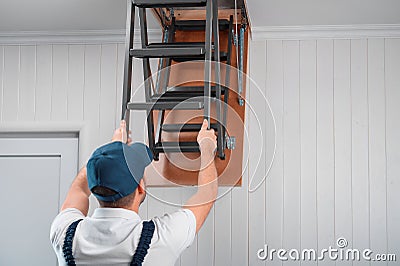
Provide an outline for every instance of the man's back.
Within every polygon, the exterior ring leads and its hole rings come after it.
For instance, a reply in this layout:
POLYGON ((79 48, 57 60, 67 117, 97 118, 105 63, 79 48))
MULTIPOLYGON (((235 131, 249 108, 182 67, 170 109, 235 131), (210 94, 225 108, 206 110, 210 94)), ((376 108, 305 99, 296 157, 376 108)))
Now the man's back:
POLYGON ((197 138, 200 150, 200 163, 197 192, 188 200, 182 208, 176 212, 152 219, 150 222, 143 222, 137 214, 146 196, 145 175, 145 169, 153 160, 152 150, 143 143, 131 143, 127 133, 125 121, 121 121, 120 126, 114 133, 112 141, 96 149, 91 156, 86 166, 81 169, 72 183, 60 212, 55 219, 50 230, 50 238, 60 265, 111 265, 130 265, 133 260, 136 265, 173 265, 181 253, 192 243, 196 233, 200 230, 216 199, 218 188, 217 171, 215 165, 216 136, 213 130, 208 130, 208 122, 204 120, 197 138), (89 209, 89 198, 91 194, 97 198, 100 208, 96 209, 92 217, 86 217, 89 209))
MULTIPOLYGON (((139 240, 143 226, 142 220, 136 212, 119 208, 100 208, 96 209, 91 217, 86 217, 78 210, 73 208, 69 208, 60 213, 56 218, 53 223, 50 235, 52 243, 57 255, 58 259, 60 265, 66 265, 62 250, 66 230, 71 223, 77 220, 82 219, 77 228, 73 244, 73 252, 77 265, 83 265, 87 264, 96 265, 129 265, 131 261, 139 240)), ((153 218, 155 229, 148 252, 145 258, 143 265, 173 265, 184 249, 190 246, 195 236, 196 228, 196 222, 195 217, 191 211, 187 209, 180 209, 173 213, 158 217, 153 218)))

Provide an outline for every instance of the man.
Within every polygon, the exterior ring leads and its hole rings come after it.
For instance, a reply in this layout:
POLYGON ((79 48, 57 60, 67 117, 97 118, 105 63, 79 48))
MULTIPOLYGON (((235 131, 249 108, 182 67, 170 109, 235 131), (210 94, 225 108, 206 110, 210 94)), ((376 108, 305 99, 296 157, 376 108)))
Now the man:
POLYGON ((156 265, 174 265, 184 249, 190 246, 195 236, 203 224, 216 198, 218 189, 217 176, 214 160, 216 145, 216 137, 213 130, 207 130, 207 120, 204 121, 197 138, 201 154, 201 168, 199 172, 197 193, 193 195, 183 207, 175 212, 161 217, 156 217, 149 221, 142 221, 138 214, 139 206, 146 197, 144 170, 152 162, 152 156, 148 147, 140 143, 131 144, 127 137, 125 121, 121 121, 120 128, 115 131, 112 142, 95 150, 85 167, 81 169, 71 186, 60 212, 54 220, 50 232, 50 239, 57 256, 59 265, 132 265, 156 265), (89 205, 89 197, 92 192, 99 202, 100 208, 96 209, 91 217, 87 217, 89 205))

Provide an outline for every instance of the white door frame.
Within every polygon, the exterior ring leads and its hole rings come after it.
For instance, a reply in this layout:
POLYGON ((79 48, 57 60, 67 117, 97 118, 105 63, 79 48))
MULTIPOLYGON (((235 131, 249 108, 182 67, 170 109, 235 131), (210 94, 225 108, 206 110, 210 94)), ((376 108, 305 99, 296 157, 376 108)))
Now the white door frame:
MULTIPOLYGON (((62 174, 66 176, 61 176, 60 189, 60 197, 59 202, 62 203, 70 186, 72 181, 76 174, 77 170, 85 165, 92 151, 94 143, 91 143, 89 126, 84 122, 70 122, 0 122, 0 134, 5 133, 8 135, 12 135, 12 133, 27 133, 28 136, 31 133, 72 133, 78 135, 78 153, 79 155, 75 169, 65 169, 66 171, 62 170, 62 174)), ((70 152, 58 149, 51 149, 50 146, 47 154, 66 156, 72 156, 76 158, 76 154, 70 154, 70 152)), ((14 154, 18 153, 17 147, 16 143, 9 143, 6 148, 2 143, 2 150, 7 151, 8 154, 14 154)), ((61 170, 66 167, 61 166, 61 170)), ((41 141, 38 138, 38 143, 41 141)))
POLYGON ((90 128, 88 125, 89 123, 82 121, 74 122, 67 121, 63 122, 0 122, 0 133, 73 133, 78 134, 79 144, 79 156, 78 161, 79 167, 83 167, 86 163, 93 150, 97 144, 92 142, 90 136, 90 128))

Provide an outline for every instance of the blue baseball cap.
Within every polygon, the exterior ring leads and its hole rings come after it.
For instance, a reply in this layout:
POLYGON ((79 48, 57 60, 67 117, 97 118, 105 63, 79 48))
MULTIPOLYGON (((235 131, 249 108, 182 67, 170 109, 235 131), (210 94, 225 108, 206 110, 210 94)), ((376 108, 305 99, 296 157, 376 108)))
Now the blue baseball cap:
POLYGON ((143 176, 145 168, 152 162, 153 158, 151 150, 144 143, 133 143, 131 146, 118 141, 101 146, 94 151, 87 164, 87 176, 89 188, 98 199, 107 202, 112 202, 129 195, 134 192, 143 176), (115 191, 115 194, 107 196, 96 194, 92 189, 98 186, 102 186, 115 191))

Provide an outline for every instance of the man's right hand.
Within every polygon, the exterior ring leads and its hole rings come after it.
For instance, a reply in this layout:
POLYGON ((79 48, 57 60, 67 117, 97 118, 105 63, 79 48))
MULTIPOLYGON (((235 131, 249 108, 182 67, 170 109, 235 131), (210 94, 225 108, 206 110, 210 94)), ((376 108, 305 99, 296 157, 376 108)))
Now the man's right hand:
POLYGON ((201 162, 198 180, 198 192, 188 200, 184 206, 184 208, 191 210, 196 218, 196 233, 199 231, 207 217, 216 199, 218 191, 218 176, 215 164, 215 152, 217 145, 215 133, 213 129, 207 130, 208 124, 207 120, 204 120, 200 131, 197 138, 201 153, 201 162))
POLYGON ((201 154, 204 155, 214 155, 217 147, 217 144, 215 132, 213 129, 208 129, 208 121, 205 119, 203 122, 201 129, 198 134, 197 139, 197 141, 199 145, 201 154))

